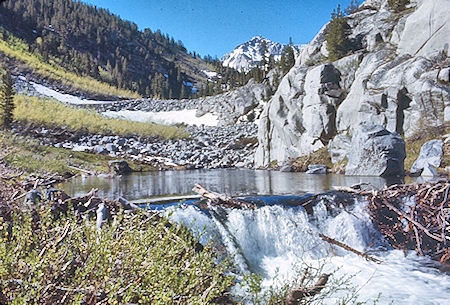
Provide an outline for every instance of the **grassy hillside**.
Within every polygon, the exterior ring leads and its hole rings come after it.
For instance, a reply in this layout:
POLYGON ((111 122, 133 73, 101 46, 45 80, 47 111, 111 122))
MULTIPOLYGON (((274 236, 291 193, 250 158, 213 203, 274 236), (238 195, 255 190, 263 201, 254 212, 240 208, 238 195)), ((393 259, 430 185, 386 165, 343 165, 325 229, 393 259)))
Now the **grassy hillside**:
POLYGON ((119 96, 127 98, 141 98, 141 96, 135 92, 129 91, 131 90, 120 89, 107 83, 101 82, 89 76, 80 76, 73 72, 66 70, 51 60, 44 62, 43 58, 37 54, 29 52, 27 44, 22 40, 10 35, 5 35, 4 33, 0 33, 0 52, 6 56, 15 59, 15 63, 19 65, 24 65, 30 68, 35 74, 51 80, 56 80, 65 86, 95 95, 96 94, 114 96, 119 96))
MULTIPOLYGON (((135 92, 143 96, 157 96, 163 98, 179 98, 192 96, 191 83, 199 87, 207 81, 206 75, 200 70, 207 69, 207 63, 195 54, 188 53, 181 42, 158 30, 154 31, 149 29, 139 30, 136 24, 122 19, 106 10, 77 1, 67 0, 10 0, 0 4, 0 26, 14 37, 20 38, 28 55, 35 54, 40 62, 60 67, 64 71, 69 71, 81 77, 88 77, 115 87, 135 92)), ((1 40, 10 41, 10 36, 4 34, 1 40)), ((21 59, 26 59, 26 64, 30 64, 29 57, 21 59)), ((37 63, 32 59, 34 69, 37 63)), ((40 67, 40 71, 49 69, 40 67)), ((50 71, 45 71, 46 77, 50 71)), ((117 95, 127 95, 122 93, 117 95)))
POLYGON ((161 137, 167 139, 174 138, 187 137, 188 135, 184 129, 173 126, 161 125, 152 123, 132 122, 125 120, 106 118, 92 111, 72 107, 53 100, 27 96, 17 95, 15 99, 16 107, 14 111, 14 118, 19 121, 24 121, 36 123, 48 126, 65 126, 73 130, 85 130, 89 132, 96 133, 122 135, 135 135, 151 137, 161 137))

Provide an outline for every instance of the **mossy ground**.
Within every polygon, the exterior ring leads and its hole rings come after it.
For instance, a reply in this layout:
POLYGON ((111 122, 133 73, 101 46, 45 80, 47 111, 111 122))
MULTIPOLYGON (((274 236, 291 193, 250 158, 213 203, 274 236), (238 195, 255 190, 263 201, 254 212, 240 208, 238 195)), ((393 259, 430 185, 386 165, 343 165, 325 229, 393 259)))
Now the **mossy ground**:
MULTIPOLYGON (((40 145, 37 140, 17 136, 8 132, 0 132, 0 148, 4 155, 4 161, 10 166, 29 173, 55 173, 61 175, 68 175, 75 174, 77 171, 68 166, 80 168, 95 173, 105 173, 109 172, 108 161, 114 160, 114 158, 104 155, 81 152, 75 152, 71 150, 40 145)), ((144 171, 155 170, 154 167, 127 160, 131 168, 137 171, 144 171)))

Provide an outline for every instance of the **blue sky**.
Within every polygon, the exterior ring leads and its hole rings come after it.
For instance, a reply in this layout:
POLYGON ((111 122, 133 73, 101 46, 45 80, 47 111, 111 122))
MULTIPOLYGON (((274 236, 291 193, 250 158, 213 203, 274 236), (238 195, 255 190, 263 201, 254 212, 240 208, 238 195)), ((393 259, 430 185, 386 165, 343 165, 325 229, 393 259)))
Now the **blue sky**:
POLYGON ((136 23, 140 29, 149 28, 154 32, 158 29, 181 41, 189 51, 195 51, 200 54, 220 57, 242 43, 257 35, 261 35, 271 40, 286 44, 291 36, 295 45, 309 42, 329 19, 332 11, 340 3, 343 9, 350 3, 350 0, 341 1, 333 0, 285 0, 281 1, 251 0, 122 0, 84 0, 84 2, 108 9, 113 13, 136 23))

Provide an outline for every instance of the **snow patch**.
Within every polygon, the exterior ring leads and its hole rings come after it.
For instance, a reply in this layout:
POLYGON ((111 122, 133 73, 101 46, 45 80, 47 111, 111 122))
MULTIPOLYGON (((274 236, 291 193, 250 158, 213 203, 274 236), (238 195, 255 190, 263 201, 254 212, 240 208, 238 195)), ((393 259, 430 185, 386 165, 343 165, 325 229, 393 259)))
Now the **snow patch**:
POLYGON ((217 77, 218 73, 213 71, 203 70, 201 71, 206 74, 208 78, 211 78, 209 79, 217 77))
POLYGON ((40 84, 35 83, 31 83, 31 84, 38 93, 45 96, 53 98, 61 102, 69 104, 81 105, 90 104, 94 105, 97 104, 102 104, 111 103, 115 101, 105 101, 93 100, 83 99, 79 97, 72 95, 68 94, 64 94, 47 87, 40 84))
POLYGON ((150 122, 168 125, 178 124, 183 123, 189 125, 196 125, 217 126, 218 122, 218 116, 211 113, 207 113, 203 116, 197 117, 195 109, 187 110, 189 109, 183 109, 185 110, 173 111, 157 112, 135 111, 130 110, 112 111, 107 111, 102 113, 103 116, 110 118, 116 118, 129 120, 139 122, 150 122))

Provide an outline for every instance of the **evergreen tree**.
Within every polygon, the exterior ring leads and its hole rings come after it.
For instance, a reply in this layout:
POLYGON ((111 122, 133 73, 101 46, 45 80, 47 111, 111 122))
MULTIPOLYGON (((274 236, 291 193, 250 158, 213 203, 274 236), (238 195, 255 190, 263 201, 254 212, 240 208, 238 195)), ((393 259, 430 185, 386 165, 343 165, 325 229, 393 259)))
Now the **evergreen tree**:
POLYGON ((347 22, 347 20, 344 16, 343 12, 340 10, 340 6, 338 4, 337 10, 333 10, 330 21, 326 29, 326 34, 327 48, 329 55, 328 57, 332 62, 345 56, 350 49, 350 42, 349 38, 350 32, 350 27, 347 22))
POLYGON ((13 118, 13 111, 15 107, 14 102, 14 98, 15 92, 13 86, 13 82, 11 78, 10 73, 7 72, 2 75, 2 82, 0 90, 1 124, 4 129, 10 129, 13 118))
POLYGON ((264 71, 264 77, 265 77, 267 70, 266 71, 268 62, 267 56, 268 52, 266 41, 263 40, 262 43, 261 51, 262 59, 260 63, 259 64, 260 68, 264 71))
POLYGON ((284 75, 294 66, 295 62, 295 56, 293 48, 291 45, 288 45, 284 51, 281 57, 280 63, 280 67, 283 75, 284 75))

